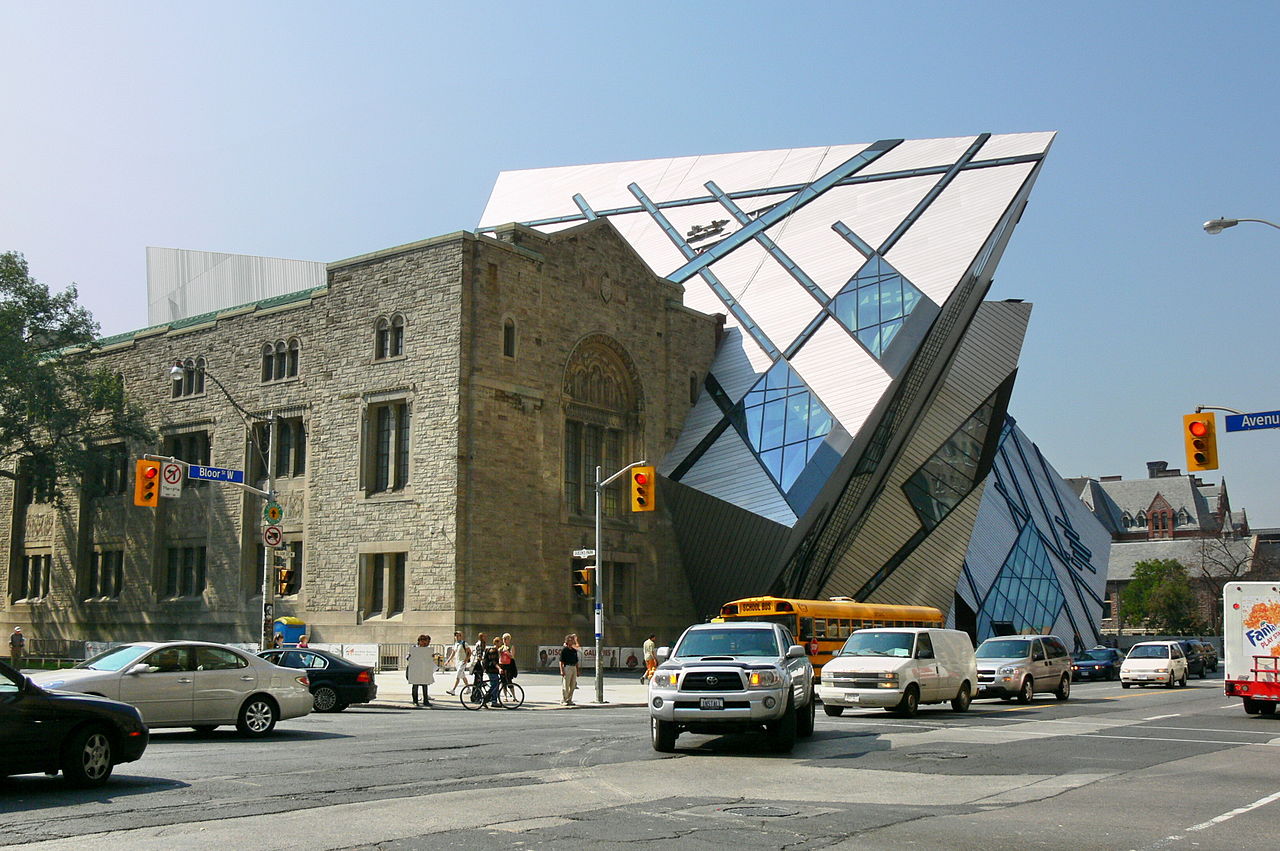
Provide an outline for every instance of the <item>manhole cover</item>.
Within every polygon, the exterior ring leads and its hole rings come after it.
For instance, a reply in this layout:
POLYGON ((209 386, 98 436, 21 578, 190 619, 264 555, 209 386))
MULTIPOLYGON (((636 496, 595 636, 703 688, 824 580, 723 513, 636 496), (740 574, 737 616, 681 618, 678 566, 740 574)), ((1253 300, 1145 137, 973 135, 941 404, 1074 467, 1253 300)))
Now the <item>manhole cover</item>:
POLYGON ((968 755, 963 753, 942 751, 923 751, 919 752, 906 753, 908 758, 937 760, 958 759, 968 758, 968 755))
POLYGON ((766 806, 741 806, 724 808, 722 811, 729 814, 748 817, 785 817, 797 815, 799 811, 766 806))

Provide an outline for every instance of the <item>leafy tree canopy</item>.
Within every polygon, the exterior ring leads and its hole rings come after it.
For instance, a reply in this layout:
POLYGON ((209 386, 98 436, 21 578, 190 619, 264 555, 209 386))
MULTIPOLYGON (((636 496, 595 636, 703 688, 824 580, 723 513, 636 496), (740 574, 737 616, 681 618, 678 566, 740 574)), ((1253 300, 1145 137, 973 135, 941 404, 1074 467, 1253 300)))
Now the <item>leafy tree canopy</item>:
POLYGON ((149 442, 153 438, 138 408, 127 401, 121 381, 110 371, 93 360, 99 328, 89 311, 77 303, 78 293, 74 285, 57 294, 31 277, 27 263, 21 253, 0 252, 0 476, 18 481, 28 477, 44 487, 59 502, 68 488, 75 489, 100 461, 101 453, 94 451, 94 440, 115 437, 149 442))
POLYGON ((1146 621, 1149 627, 1168 634, 1198 634, 1200 627, 1196 598, 1185 566, 1177 560, 1155 559, 1136 563, 1131 580, 1123 591, 1120 604, 1122 617, 1130 621, 1146 621))

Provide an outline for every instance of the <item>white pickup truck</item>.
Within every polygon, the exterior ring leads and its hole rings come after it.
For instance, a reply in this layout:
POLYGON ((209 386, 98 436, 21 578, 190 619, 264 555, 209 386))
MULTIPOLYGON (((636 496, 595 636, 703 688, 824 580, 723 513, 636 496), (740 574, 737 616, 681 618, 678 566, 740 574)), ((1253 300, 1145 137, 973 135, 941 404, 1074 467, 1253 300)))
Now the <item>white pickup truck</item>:
POLYGON ((672 752, 679 732, 722 733, 765 728, 776 751, 791 751, 797 738, 813 735, 815 715, 814 671, 803 647, 797 644, 785 626, 764 622, 739 621, 731 623, 706 623, 688 627, 674 648, 658 648, 660 663, 649 685, 648 696, 653 748, 659 752, 672 752))

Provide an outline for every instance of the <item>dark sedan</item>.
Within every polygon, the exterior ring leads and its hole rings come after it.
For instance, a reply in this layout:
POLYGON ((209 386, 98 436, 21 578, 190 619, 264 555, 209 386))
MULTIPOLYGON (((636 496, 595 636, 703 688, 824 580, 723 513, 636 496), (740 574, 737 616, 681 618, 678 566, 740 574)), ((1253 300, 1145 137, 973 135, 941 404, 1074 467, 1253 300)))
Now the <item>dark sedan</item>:
POLYGON ((149 734, 137 709, 131 705, 96 696, 44 690, 10 666, 0 662, 0 776, 42 772, 52 774, 61 771, 68 783, 77 786, 96 786, 106 782, 116 764, 138 760, 147 746, 149 734))
POLYGON ((1125 657, 1120 651, 1110 648, 1098 648, 1078 654, 1073 661, 1072 670, 1073 679, 1080 680, 1114 680, 1119 678, 1120 667, 1125 657))
POLYGON ((353 704, 370 702, 377 697, 377 687, 373 668, 356 664, 342 657, 327 651, 305 648, 292 649, 273 649, 262 651, 258 655, 280 666, 306 670, 313 699, 313 707, 316 712, 339 712, 353 704))
POLYGON ((1186 657, 1188 669, 1188 676, 1197 676, 1202 679, 1206 677, 1209 664, 1206 653, 1199 640, 1179 640, 1180 644, 1186 657))

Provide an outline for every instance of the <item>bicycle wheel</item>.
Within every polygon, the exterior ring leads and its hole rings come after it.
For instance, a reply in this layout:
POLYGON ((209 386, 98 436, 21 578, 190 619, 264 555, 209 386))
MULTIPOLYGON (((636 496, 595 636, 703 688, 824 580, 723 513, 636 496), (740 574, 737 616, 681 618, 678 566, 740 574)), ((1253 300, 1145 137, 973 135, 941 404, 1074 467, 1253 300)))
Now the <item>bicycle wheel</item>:
POLYGON ((460 701, 465 708, 469 710, 478 710, 482 707, 485 690, 483 685, 472 684, 463 687, 459 692, 459 697, 460 701))
POLYGON ((499 693, 499 701, 502 707, 506 709, 517 709, 523 704, 525 696, 523 688, 517 683, 511 682, 501 687, 499 693))

